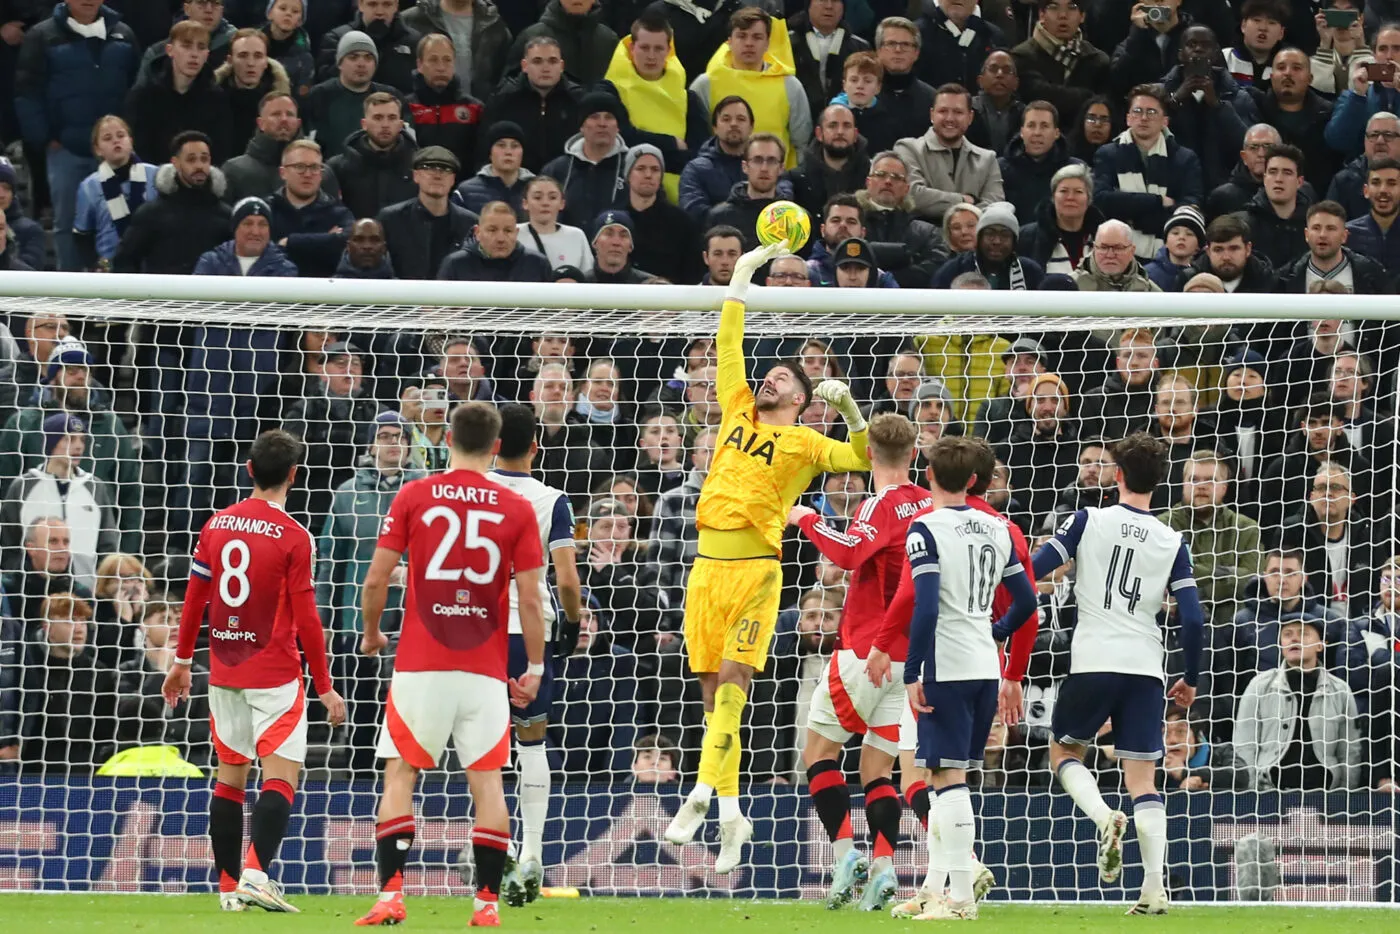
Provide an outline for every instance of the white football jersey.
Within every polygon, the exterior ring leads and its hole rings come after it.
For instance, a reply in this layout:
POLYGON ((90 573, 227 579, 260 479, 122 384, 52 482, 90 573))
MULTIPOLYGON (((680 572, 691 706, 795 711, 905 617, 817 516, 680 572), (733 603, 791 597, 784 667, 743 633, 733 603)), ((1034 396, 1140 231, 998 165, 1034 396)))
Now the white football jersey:
MULTIPOLYGON (((524 497, 531 505, 535 512, 547 565, 552 550, 574 547, 574 519, 570 502, 566 495, 529 475, 511 471, 493 470, 488 473, 488 478, 524 497)), ((541 578, 541 596, 547 638, 553 638, 556 614, 553 600, 549 591, 546 572, 541 578)), ((518 604, 517 582, 513 578, 510 584, 510 603, 509 634, 521 634, 518 604)))
POLYGON ((905 542, 912 576, 939 573, 939 600, 932 655, 923 647, 924 667, 920 678, 925 681, 997 680, 1002 676, 997 647, 992 637, 992 608, 995 591, 1005 577, 1026 573, 1023 565, 1016 559, 1006 524, 997 517, 963 506, 947 506, 930 511, 913 520, 905 542))
POLYGON ((1122 504, 1103 508, 1083 508, 1065 520, 1049 543, 1065 561, 1075 559, 1075 592, 1078 620, 1071 641, 1071 673, 1108 672, 1165 678, 1163 634, 1157 618, 1169 587, 1174 592, 1194 587, 1189 550, 1181 534, 1147 512, 1122 504))

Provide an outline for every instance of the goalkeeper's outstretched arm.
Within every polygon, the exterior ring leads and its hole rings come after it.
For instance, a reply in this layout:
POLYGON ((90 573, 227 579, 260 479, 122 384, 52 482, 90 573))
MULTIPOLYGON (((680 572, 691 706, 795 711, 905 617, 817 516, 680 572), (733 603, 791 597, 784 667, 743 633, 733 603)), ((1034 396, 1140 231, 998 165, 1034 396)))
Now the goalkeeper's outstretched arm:
POLYGON ((747 385, 747 369, 743 353, 745 301, 752 278, 758 269, 776 257, 789 251, 785 242, 761 247, 745 253, 736 263, 731 280, 726 289, 716 341, 717 369, 717 394, 722 406, 731 398, 734 390, 738 387, 747 385))

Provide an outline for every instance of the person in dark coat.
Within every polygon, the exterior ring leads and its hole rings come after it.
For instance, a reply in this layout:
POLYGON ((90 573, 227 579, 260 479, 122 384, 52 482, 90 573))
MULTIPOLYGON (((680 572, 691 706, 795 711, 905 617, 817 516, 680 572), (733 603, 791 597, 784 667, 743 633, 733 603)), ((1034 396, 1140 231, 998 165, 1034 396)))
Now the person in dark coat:
POLYGON ((1070 132, 1073 118, 1090 98, 1108 86, 1110 60, 1108 55, 1088 41, 1083 32, 1087 0, 1037 0, 1038 21, 1029 37, 1011 50, 1019 78, 1021 97, 1027 101, 1044 100, 1055 106, 1061 120, 1061 131, 1070 132))
POLYGON ((520 32, 506 57, 507 62, 516 62, 525 57, 527 47, 532 39, 543 36, 556 40, 562 56, 565 72, 582 86, 591 87, 603 78, 619 40, 618 35, 601 21, 600 4, 584 4, 584 12, 567 11, 559 0, 550 0, 543 14, 535 24, 520 32))
POLYGON ((1214 188, 1209 194, 1204 207, 1206 223, 1223 214, 1243 211, 1261 188, 1265 166, 1265 154, 1271 147, 1282 143, 1282 139, 1276 128, 1266 123, 1257 123, 1246 130, 1239 156, 1232 170, 1228 180, 1214 188))
POLYGON ((433 279, 445 259, 468 243, 478 219, 477 215, 453 202, 450 196, 459 165, 454 154, 440 145, 420 149, 413 159, 413 178, 418 188, 417 197, 386 207, 379 215, 393 268, 398 278, 413 279, 433 279))
POLYGON ((931 284, 933 288, 943 289, 950 288, 953 280, 963 272, 977 272, 984 276, 992 289, 1017 291, 1038 289, 1044 276, 1044 269, 1032 259, 1016 255, 1016 242, 1020 227, 1011 206, 1005 202, 994 202, 983 211, 977 225, 977 245, 974 250, 953 256, 936 272, 931 284))
POLYGON ((1178 54, 1178 62, 1162 79, 1163 87, 1170 97, 1171 111, 1170 130, 1177 143, 1195 153, 1200 161, 1204 188, 1208 191, 1227 181, 1241 147, 1246 129, 1259 120, 1255 102, 1225 69, 1212 63, 1219 57, 1219 43, 1209 28, 1195 24, 1183 33, 1178 54))
POLYGON ((1345 210, 1336 202, 1324 201, 1313 205, 1307 212, 1307 228, 1305 237, 1309 250, 1281 273, 1279 291, 1287 293, 1307 293, 1312 283, 1324 279, 1345 281, 1349 279, 1352 294, 1391 294, 1394 290, 1394 279, 1377 261, 1357 253, 1344 245, 1347 236, 1345 210))
POLYGON ((921 135, 926 130, 934 101, 934 87, 919 78, 915 71, 923 36, 912 22, 896 17, 889 17, 877 26, 875 33, 876 54, 884 70, 879 96, 879 106, 884 110, 895 139, 921 135))
POLYGON ((317 56, 317 79, 322 82, 336 77, 340 56, 338 46, 342 37, 355 30, 370 37, 378 51, 374 80, 392 87, 405 94, 413 91, 413 75, 415 68, 415 51, 422 35, 405 25, 396 7, 388 8, 382 4, 366 9, 365 3, 359 3, 359 9, 351 21, 332 30, 323 36, 317 56))
POLYGON ((261 25, 261 30, 268 40, 268 56, 279 62, 285 69, 294 94, 299 101, 316 82, 312 42, 305 27, 308 0, 292 0, 288 3, 273 3, 267 7, 266 22, 261 25))
MULTIPOLYGON (((471 15, 466 20, 471 30, 469 47, 457 51, 457 74, 463 91, 472 93, 483 99, 489 97, 507 62, 506 52, 513 31, 519 31, 522 27, 508 25, 507 18, 511 13, 531 5, 476 0, 466 3, 458 2, 453 5, 456 13, 443 9, 442 0, 418 0, 412 6, 403 10, 402 19, 405 26, 421 35, 459 33, 464 20, 460 14, 464 5, 471 15), (470 72, 465 71, 469 63, 470 72)), ((530 14, 532 20, 537 11, 530 14)))
POLYGON ((209 138, 197 131, 186 131, 175 138, 175 154, 172 161, 158 169, 155 182, 160 197, 141 206, 133 215, 112 259, 113 272, 139 272, 188 275, 192 273, 201 255, 227 239, 230 209, 222 200, 225 184, 222 172, 211 165, 209 138), (179 236, 170 236, 171 231, 179 231, 179 236))
POLYGON ((1298 48, 1286 48, 1276 53, 1268 89, 1263 94, 1258 86, 1250 90, 1258 106, 1259 119, 1278 128, 1283 142, 1296 146, 1303 152, 1308 175, 1317 191, 1325 191, 1342 160, 1324 137, 1335 105, 1310 87, 1311 67, 1309 59, 1298 48))
POLYGON ((589 227, 592 232, 592 243, 596 259, 594 267, 585 277, 585 281, 596 283, 627 284, 641 284, 654 277, 651 273, 633 266, 630 259, 634 248, 634 225, 629 213, 621 210, 608 210, 600 214, 589 227))
POLYGON ((838 4, 813 4, 793 15, 787 21, 795 71, 811 105, 813 123, 818 124, 827 102, 842 91, 843 64, 849 56, 857 52, 870 50, 870 44, 854 32, 845 20, 845 2, 838 4), (813 43, 824 50, 820 59, 813 53, 813 43), (814 38, 810 45, 809 36, 814 38))
POLYGON ((22 207, 15 195, 18 182, 15 170, 9 159, 0 156, 0 211, 4 214, 9 235, 7 249, 12 247, 15 256, 25 264, 34 269, 41 269, 45 266, 46 250, 46 238, 42 225, 25 215, 22 207))
POLYGON ((1362 216, 1347 222, 1348 243, 1352 251, 1379 262, 1392 277, 1400 272, 1400 229, 1394 225, 1400 206, 1400 161, 1389 159, 1376 159, 1369 162, 1365 192, 1371 209, 1362 216))
POLYGON ((199 130, 209 137, 215 163, 221 163, 237 152, 232 143, 232 114, 227 94, 214 84, 211 71, 205 68, 209 55, 207 30, 195 22, 186 19, 172 28, 168 54, 158 59, 127 96, 124 110, 130 117, 134 151, 158 164, 170 157, 172 139, 182 130, 199 130))
POLYGON ((418 146, 422 148, 432 145, 444 147, 453 153, 463 167, 475 166, 478 158, 478 138, 484 106, 481 101, 462 90, 461 81, 455 73, 455 54, 451 39, 439 32, 423 37, 417 49, 417 70, 414 74, 412 92, 407 98, 407 106, 418 146))
POLYGON ((330 160, 329 167, 339 183, 343 201, 356 217, 376 216, 384 207, 414 197, 417 190, 412 178, 415 143, 404 127, 401 102, 390 94, 378 92, 365 98, 363 128, 346 138, 344 151, 330 160))
POLYGON ((865 181, 866 187, 854 193, 864 218, 864 237, 870 244, 880 268, 891 274, 901 288, 927 288, 933 274, 948 257, 949 251, 941 231, 933 225, 915 216, 906 165, 898 155, 888 152, 877 156, 865 181))
POLYGON ((117 673, 99 664, 96 653, 86 642, 93 615, 90 602, 72 593, 53 593, 43 603, 41 630, 25 649, 21 691, 22 759, 28 762, 59 764, 82 773, 91 771, 111 756, 116 728, 117 673))
POLYGON ((1358 502, 1360 484, 1348 469, 1336 464, 1319 466, 1312 475, 1306 494, 1306 505, 1285 519, 1281 537, 1284 547, 1302 550, 1309 587, 1351 618, 1364 617, 1376 593, 1375 575, 1390 551, 1387 544, 1378 545, 1375 534, 1378 523, 1371 522, 1366 507, 1358 502), (1339 563, 1334 555, 1335 548, 1345 556, 1339 563))
MULTIPOLYGON (((14 107, 25 146, 32 152, 46 153, 44 165, 54 209, 55 246, 60 270, 81 269, 73 234, 78 189, 82 180, 98 168, 91 146, 91 129, 104 114, 121 114, 124 97, 138 71, 140 53, 135 34, 114 11, 87 1, 74 10, 65 3, 54 3, 51 15, 25 32, 15 67, 14 107), (73 29, 73 24, 95 27, 100 20, 103 36, 86 36, 73 29)), ((142 155, 148 161, 160 161, 160 156, 142 155)))
POLYGON ((1364 193, 1369 160, 1385 158, 1400 159, 1400 117, 1387 112, 1373 114, 1365 126, 1365 151, 1336 173, 1327 189, 1327 199, 1341 204, 1346 211, 1349 220, 1364 216, 1370 211, 1370 205, 1364 193))
POLYGON ((345 149, 349 137, 362 128, 366 101, 371 95, 387 93, 398 97, 398 91, 390 85, 374 82, 373 77, 378 52, 372 40, 361 32, 350 32, 341 38, 337 55, 337 75, 313 86, 303 100, 301 110, 304 125, 308 133, 320 142, 327 159, 335 157, 345 149))
POLYGON ((505 201, 515 209, 519 218, 525 219, 524 201, 527 184, 536 175, 522 166, 524 154, 524 131, 511 121, 500 121, 483 130, 487 161, 476 174, 463 181, 453 193, 453 201, 470 211, 477 212, 489 201, 505 201))
POLYGON ((1083 394, 1078 414, 1079 434, 1084 437, 1099 437, 1109 441, 1121 440, 1135 431, 1146 430, 1150 427, 1155 402, 1160 362, 1152 333, 1145 328, 1127 328, 1114 337, 1114 369, 1099 388, 1083 394))
POLYGON ((640 144, 629 149, 623 169, 627 180, 627 209, 637 232, 632 260, 655 275, 677 284, 690 284, 699 280, 699 272, 696 260, 698 234, 694 221, 682 210, 668 201, 663 184, 664 157, 660 150, 648 144, 640 144))
POLYGON ((518 242, 518 224, 513 210, 506 203, 497 201, 484 206, 472 239, 461 249, 449 255, 442 262, 435 277, 440 280, 479 281, 552 282, 552 272, 548 260, 540 254, 526 250, 518 242))
POLYGON ((118 721, 117 739, 119 745, 150 744, 176 746, 185 761, 202 766, 211 760, 210 725, 208 699, 208 669, 196 662, 191 667, 192 683, 189 698, 175 710, 168 710, 161 689, 165 678, 174 663, 180 610, 179 606, 159 601, 146 602, 141 611, 140 628, 142 648, 138 656, 123 662, 119 668, 119 697, 116 710, 118 721))
MULTIPOLYGON (((1100 48, 1112 48, 1109 77, 1109 88, 1120 100, 1136 85, 1158 82, 1178 63, 1180 47, 1184 33, 1195 21, 1191 13, 1181 9, 1181 3, 1161 4, 1171 11, 1171 18, 1149 23, 1141 6, 1134 4, 1127 35, 1110 46, 1105 44, 1103 36, 1095 32, 1099 20, 1111 14, 1099 10, 1090 25, 1091 37, 1100 48)), ((1108 0, 1122 5, 1124 0, 1108 0)))
MULTIPOLYGON (((523 167, 538 175, 545 164, 563 153, 566 145, 578 132, 583 116, 580 109, 584 92, 577 83, 564 77, 564 64, 557 41, 547 36, 539 36, 527 43, 524 58, 519 60, 522 73, 505 81, 487 101, 482 117, 482 125, 487 128, 508 120, 522 128, 524 149, 523 167)), ((478 153, 478 161, 485 161, 485 155, 478 153)))
POLYGON ((749 138, 744 150, 743 168, 746 180, 735 184, 726 200, 714 206, 707 212, 702 227, 707 230, 714 226, 727 225, 737 228, 744 234, 744 250, 757 247, 756 221, 764 208, 775 201, 793 198, 791 183, 781 178, 784 155, 784 146, 773 134, 755 134, 749 138))
POLYGON ((1307 250, 1305 237, 1306 215, 1312 199, 1300 188, 1303 181, 1303 153, 1294 146, 1283 144, 1271 148, 1267 154, 1263 188, 1245 208, 1245 218, 1250 227, 1254 251, 1267 261, 1277 270, 1286 268, 1307 250))
MULTIPOLYGON (((257 122, 257 129, 241 155, 234 156, 223 164, 222 168, 227 184, 224 199, 231 204, 250 196, 267 198, 282 186, 281 167, 283 151, 294 140, 304 138, 296 101, 289 94, 279 97, 263 98, 257 122)), ((334 175, 324 170, 324 165, 317 181, 323 191, 334 199, 339 199, 339 187, 334 175)), ((324 146, 318 144, 318 154, 324 157, 324 146)))
POLYGON ((610 207, 619 207, 625 195, 626 184, 623 168, 628 147, 618 129, 625 113, 619 100, 611 95, 595 92, 585 96, 578 107, 581 117, 580 130, 565 145, 563 153, 545 165, 541 173, 558 179, 564 188, 565 206, 559 220, 582 228, 593 217, 610 207))
POLYGON ((1014 206, 1018 217, 1036 217, 1042 203, 1050 197, 1051 179, 1067 164, 1078 161, 1069 156, 1068 147, 1058 128, 1058 114, 1043 102, 1036 101, 1027 106, 1022 116, 1019 134, 1008 143, 999 159, 1005 199, 1014 206))
MULTIPOLYGON (((208 67, 211 71, 221 66, 229 55, 232 39, 237 30, 236 26, 223 16, 224 6, 207 3, 195 3, 190 0, 183 0, 183 16, 175 19, 202 26, 208 32, 210 53, 208 67)), ((141 83, 149 80, 157 64, 167 56, 168 35, 163 35, 158 40, 148 45, 143 52, 136 83, 141 83)))
POLYGON ((389 259, 382 225, 376 219, 359 219, 351 227, 344 252, 335 270, 334 278, 376 279, 395 279, 396 275, 389 259))
POLYGON ((1076 161, 1064 166, 1053 175, 1049 187, 1049 196, 1041 201, 1033 219, 1020 228, 1017 245, 1018 254, 1029 258, 1041 265, 1047 273, 1070 275, 1090 252, 1093 240, 1099 226, 1105 219, 1103 214, 1092 202, 1092 180, 1088 167, 1076 161))
POLYGON ((292 95, 292 85, 283 65, 267 55, 267 39, 263 33, 255 29, 244 29, 235 34, 228 60, 213 71, 214 85, 222 90, 228 99, 230 112, 228 145, 232 154, 243 152, 256 131, 262 102, 269 94, 292 95))
POLYGON ((333 274, 344 249, 345 239, 356 218, 339 200, 326 194, 321 185, 324 169, 320 147, 311 140, 295 140, 282 151, 284 184, 266 199, 271 211, 271 235, 273 242, 284 249, 303 277, 326 278, 333 274))
POLYGON ((916 70, 920 78, 934 88, 950 83, 957 83, 966 88, 976 88, 978 75, 986 58, 994 49, 1007 47, 1005 36, 1000 28, 974 13, 976 6, 971 0, 939 0, 938 4, 920 18, 921 46, 916 70), (965 36, 966 31, 973 33, 970 39, 965 36))
POLYGON ((742 164, 745 146, 754 122, 752 109, 742 97, 730 96, 718 102, 713 109, 711 123, 715 134, 702 144, 699 151, 682 171, 679 186, 680 207, 697 222, 702 222, 710 209, 726 200, 736 184, 745 180, 742 164))
POLYGON ((1206 229, 1206 243, 1200 255, 1183 271, 1176 287, 1178 291, 1195 275, 1201 272, 1215 274, 1226 286, 1227 291, 1250 294, 1278 292, 1278 277, 1269 262, 1255 250, 1249 225, 1240 215, 1223 215, 1210 223, 1206 229))
POLYGON ((832 104, 822 110, 814 132, 814 138, 805 151, 799 166, 787 174, 793 190, 793 199, 815 217, 832 195, 853 193, 862 186, 870 171, 870 159, 865 139, 858 135, 852 110, 843 104, 832 104))
POLYGON ((1334 401, 1326 390, 1314 393, 1290 417, 1290 433, 1282 454, 1266 464, 1257 484, 1258 500, 1256 506, 1259 524, 1266 540, 1277 541, 1289 515, 1298 510, 1296 504, 1307 503, 1316 477, 1326 463, 1336 464, 1346 471, 1349 477, 1348 490, 1363 515, 1369 515, 1371 481, 1374 475, 1370 459, 1349 440, 1345 433, 1345 406, 1334 401))
POLYGON ((234 206, 232 216, 234 238, 202 254, 195 266, 193 275, 295 277, 299 272, 280 247, 271 242, 271 208, 264 200, 250 197, 234 206))

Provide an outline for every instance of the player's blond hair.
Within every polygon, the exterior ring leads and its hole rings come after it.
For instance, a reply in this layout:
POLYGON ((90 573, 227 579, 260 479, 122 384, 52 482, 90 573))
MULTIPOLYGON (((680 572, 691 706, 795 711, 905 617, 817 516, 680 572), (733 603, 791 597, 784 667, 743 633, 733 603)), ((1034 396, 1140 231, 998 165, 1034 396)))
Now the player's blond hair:
POLYGON ((911 421, 902 414, 888 412, 875 416, 870 422, 868 432, 868 442, 871 450, 872 460, 884 466, 907 466, 917 439, 917 429, 911 421))

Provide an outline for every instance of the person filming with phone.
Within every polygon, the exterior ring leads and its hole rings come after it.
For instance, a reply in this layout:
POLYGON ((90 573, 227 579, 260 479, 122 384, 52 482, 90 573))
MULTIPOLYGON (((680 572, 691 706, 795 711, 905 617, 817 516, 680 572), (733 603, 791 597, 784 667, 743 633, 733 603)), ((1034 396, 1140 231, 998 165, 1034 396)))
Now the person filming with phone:
POLYGON ((1212 30, 1206 26, 1192 25, 1183 32, 1178 50, 1178 64, 1162 78, 1165 89, 1171 97, 1174 111, 1170 128, 1179 143, 1195 152, 1201 161, 1206 190, 1211 190, 1227 181, 1241 150, 1246 130, 1260 119, 1253 100, 1226 69, 1215 64, 1220 57, 1219 44, 1212 30))
POLYGON ((1329 7, 1317 11, 1314 22, 1319 39, 1318 48, 1311 57, 1312 87, 1321 94, 1334 95, 1350 86, 1350 74, 1358 66, 1376 59, 1365 38, 1359 0, 1333 0, 1329 7))
POLYGON ((1396 65, 1400 58, 1400 25, 1389 24, 1381 27, 1374 38, 1374 61, 1358 64, 1351 69, 1348 88, 1338 96, 1325 133, 1326 144, 1350 158, 1360 154, 1363 148, 1365 125, 1371 116, 1379 112, 1400 113, 1400 94, 1396 81, 1396 65))
POLYGON ((1154 0, 1133 5, 1131 16, 1131 28, 1126 39, 1119 43, 1112 56, 1109 79, 1120 96, 1125 94, 1135 85, 1158 82, 1178 61, 1180 45, 1185 32, 1192 22, 1191 17, 1180 12, 1181 0, 1154 0))

